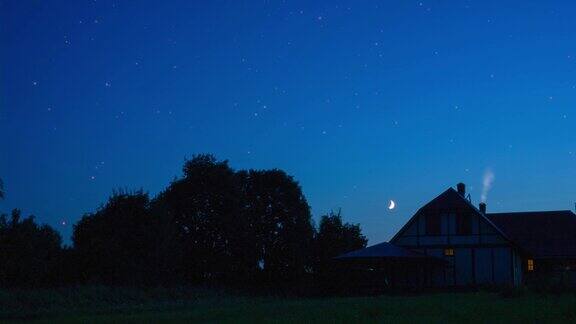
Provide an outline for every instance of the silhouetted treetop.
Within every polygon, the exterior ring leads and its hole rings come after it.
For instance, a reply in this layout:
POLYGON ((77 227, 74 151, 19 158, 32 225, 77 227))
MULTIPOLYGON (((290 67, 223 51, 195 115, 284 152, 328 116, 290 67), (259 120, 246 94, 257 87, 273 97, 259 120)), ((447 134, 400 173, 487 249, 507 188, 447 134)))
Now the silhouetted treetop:
POLYGON ((322 271, 329 267, 333 258, 341 254, 366 247, 367 241, 366 237, 362 234, 360 226, 357 224, 343 223, 340 211, 337 214, 331 211, 329 214, 322 216, 319 225, 318 231, 315 238, 315 261, 317 270, 322 271))
POLYGON ((147 193, 140 190, 132 193, 121 191, 114 192, 106 204, 95 213, 84 215, 80 221, 74 226, 73 239, 75 249, 80 260, 80 265, 84 281, 99 281, 111 283, 130 283, 141 282, 148 267, 147 260, 151 246, 156 242, 155 219, 149 211, 150 200, 147 193))
POLYGON ((2 266, 0 266, 0 286, 19 286, 34 287, 55 282, 54 270, 58 263, 61 250, 61 238, 58 232, 47 225, 38 225, 34 220, 33 215, 22 219, 20 210, 14 209, 9 220, 6 215, 0 215, 0 258, 2 266))
POLYGON ((219 168, 223 170, 228 170, 232 171, 228 165, 228 160, 218 161, 214 155, 210 154, 197 154, 192 157, 192 159, 186 160, 183 167, 183 171, 184 177, 197 176, 203 175, 204 172, 208 172, 209 170, 215 168, 219 168))

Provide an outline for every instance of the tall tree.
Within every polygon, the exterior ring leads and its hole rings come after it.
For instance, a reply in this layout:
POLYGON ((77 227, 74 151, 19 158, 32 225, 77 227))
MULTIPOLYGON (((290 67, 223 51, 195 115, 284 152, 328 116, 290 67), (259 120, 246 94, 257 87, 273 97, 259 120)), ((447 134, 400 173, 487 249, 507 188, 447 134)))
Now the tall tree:
POLYGON ((35 287, 56 283, 56 270, 61 254, 61 238, 57 231, 46 225, 38 225, 32 216, 22 219, 20 210, 14 209, 9 220, 6 215, 0 215, 0 285, 7 287, 35 287))
POLYGON ((298 183, 284 172, 276 169, 261 171, 253 170, 240 172, 238 176, 242 185, 243 200, 242 207, 243 220, 250 224, 249 229, 253 242, 248 244, 256 248, 252 257, 267 279, 276 283, 289 283, 299 278, 305 273, 309 266, 313 229, 311 218, 310 208, 298 183))
POLYGON ((206 154, 200 154, 185 162, 183 169, 184 177, 173 182, 156 200, 155 207, 163 212, 162 220, 171 225, 173 234, 167 238, 171 243, 163 243, 163 246, 180 249, 181 253, 173 256, 180 260, 172 260, 178 264, 174 267, 180 270, 180 274, 193 281, 222 280, 233 274, 238 270, 239 258, 236 254, 238 243, 238 236, 242 235, 246 224, 240 218, 240 196, 235 173, 228 165, 228 161, 218 161, 214 156, 206 154))
POLYGON ((82 275, 81 280, 91 282, 126 284, 136 284, 147 283, 151 271, 150 256, 157 241, 156 230, 156 221, 149 211, 150 200, 147 194, 141 191, 130 193, 120 191, 114 193, 109 199, 105 206, 101 207, 96 213, 86 215, 74 226, 73 239, 79 270, 82 275))

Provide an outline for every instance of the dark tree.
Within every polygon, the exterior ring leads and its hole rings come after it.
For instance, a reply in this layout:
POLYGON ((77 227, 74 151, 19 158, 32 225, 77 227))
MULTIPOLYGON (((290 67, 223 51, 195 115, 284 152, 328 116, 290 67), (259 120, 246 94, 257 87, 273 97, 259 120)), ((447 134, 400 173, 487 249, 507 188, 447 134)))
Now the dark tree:
POLYGON ((56 231, 47 225, 38 225, 32 216, 22 219, 20 210, 14 209, 9 220, 5 215, 0 215, 0 285, 7 287, 36 287, 56 283, 58 279, 56 272, 61 253, 61 237, 56 231))
POLYGON ((160 215, 163 223, 161 230, 163 239, 158 256, 165 256, 162 269, 172 272, 172 277, 178 277, 177 272, 185 281, 231 283, 248 283, 263 278, 272 283, 287 283, 302 276, 310 267, 311 245, 314 233, 309 207, 298 184, 281 170, 233 172, 226 161, 219 161, 211 155, 197 155, 184 164, 184 178, 175 180, 153 203, 153 210, 160 215))
POLYGON ((213 155, 196 155, 190 160, 186 161, 183 169, 184 177, 175 181, 155 200, 155 210, 161 211, 163 223, 170 227, 163 226, 165 232, 171 233, 163 238, 168 241, 162 241, 163 250, 173 258, 167 262, 172 264, 171 268, 186 280, 195 282, 218 281, 229 279, 230 275, 237 274, 241 271, 241 258, 238 254, 238 247, 247 225, 240 217, 240 194, 235 173, 228 165, 227 161, 217 161, 213 155))
POLYGON ((230 168, 227 161, 219 161, 212 155, 203 154, 186 161, 183 168, 183 177, 175 180, 151 202, 143 192, 132 194, 119 193, 112 196, 107 204, 95 213, 84 216, 74 229, 74 251, 65 252, 78 262, 84 282, 121 283, 182 283, 254 284, 258 283, 289 286, 312 273, 314 229, 311 218, 310 209, 299 185, 294 179, 281 170, 249 171, 236 172, 230 168))
POLYGON ((150 200, 147 194, 140 191, 129 193, 120 191, 113 194, 105 206, 101 207, 96 213, 86 215, 74 226, 73 239, 75 250, 75 255, 81 276, 80 281, 91 282, 125 284, 139 284, 146 283, 151 277, 151 272, 154 268, 150 263, 151 253, 157 241, 156 222, 149 209, 150 200))
POLYGON ((248 257, 252 262, 256 262, 265 279, 272 283, 280 283, 289 284, 303 276, 309 270, 311 246, 314 231, 311 219, 310 209, 298 183, 284 172, 280 170, 273 170, 259 171, 251 170, 238 173, 242 187, 243 200, 242 209, 243 220, 250 224, 249 231, 252 242, 246 244, 254 249, 253 254, 248 257))
POLYGON ((327 215, 322 216, 314 242, 314 270, 321 280, 325 277, 329 275, 331 271, 334 267, 333 258, 341 254, 366 247, 367 241, 366 237, 361 232, 361 227, 357 224, 343 223, 340 211, 337 213, 331 212, 327 215))

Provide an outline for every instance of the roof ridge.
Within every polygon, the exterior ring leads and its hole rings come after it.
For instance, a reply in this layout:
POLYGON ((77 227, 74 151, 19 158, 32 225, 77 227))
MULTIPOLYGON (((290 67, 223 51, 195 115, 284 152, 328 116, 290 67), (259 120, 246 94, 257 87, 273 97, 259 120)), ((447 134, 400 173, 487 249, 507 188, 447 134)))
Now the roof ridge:
POLYGON ((514 243, 508 235, 487 216, 489 215, 482 212, 469 200, 464 196, 457 192, 453 187, 449 187, 444 191, 440 194, 417 210, 416 212, 405 224, 392 238, 389 242, 394 242, 398 236, 406 230, 416 216, 429 206, 439 199, 443 197, 448 194, 452 194, 460 199, 466 203, 479 217, 485 221, 491 226, 506 240, 514 244, 514 243))
POLYGON ((494 215, 505 214, 526 214, 551 213, 560 213, 558 212, 566 213, 566 212, 574 214, 575 213, 571 210, 545 210, 541 211, 521 211, 507 212, 487 213, 485 214, 490 216, 494 215))

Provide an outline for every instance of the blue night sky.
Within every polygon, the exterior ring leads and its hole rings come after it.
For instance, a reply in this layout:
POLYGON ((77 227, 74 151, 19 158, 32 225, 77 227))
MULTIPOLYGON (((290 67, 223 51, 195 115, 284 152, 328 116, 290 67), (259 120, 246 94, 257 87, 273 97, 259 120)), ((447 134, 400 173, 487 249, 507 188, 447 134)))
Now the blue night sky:
POLYGON ((221 159, 228 159, 233 168, 282 168, 295 177, 301 185, 316 217, 341 206, 345 220, 360 223, 371 244, 389 239, 420 206, 460 180, 466 183, 476 205, 480 199, 484 174, 492 172, 495 178, 487 199, 489 211, 573 209, 576 177, 576 5, 570 1, 373 1, 21 1, 0 2, 0 176, 4 181, 6 199, 0 202, 0 212, 17 207, 56 228, 69 238, 74 221, 103 204, 114 188, 145 189, 153 195, 166 187, 175 176, 180 176, 184 159, 196 153, 212 153, 221 159), (387 210, 390 198, 397 202, 396 210, 387 210))

